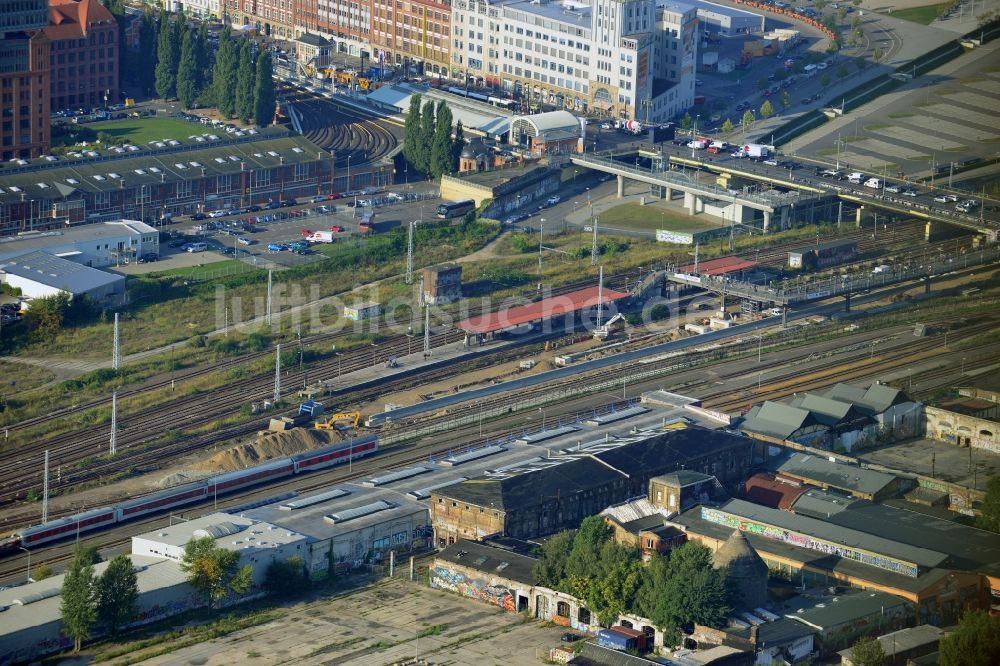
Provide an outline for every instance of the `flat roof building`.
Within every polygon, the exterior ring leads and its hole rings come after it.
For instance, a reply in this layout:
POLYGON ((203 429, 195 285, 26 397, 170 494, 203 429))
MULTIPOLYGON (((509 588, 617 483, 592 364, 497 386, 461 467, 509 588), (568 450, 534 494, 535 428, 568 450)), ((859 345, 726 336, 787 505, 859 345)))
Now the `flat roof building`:
POLYGON ((21 255, 0 262, 0 281, 12 288, 19 288, 29 307, 32 299, 48 297, 64 293, 74 299, 85 296, 100 304, 117 302, 125 292, 125 276, 106 272, 39 251, 21 255))
POLYGON ((777 477, 797 480, 803 483, 826 489, 833 489, 860 499, 878 500, 897 495, 900 489, 899 480, 896 476, 855 465, 831 461, 820 456, 796 452, 791 454, 786 458, 778 458, 771 461, 768 466, 777 477))
POLYGON ((138 221, 122 219, 56 231, 27 233, 0 239, 0 261, 35 252, 41 252, 95 268, 100 267, 119 265, 133 261, 147 254, 159 254, 159 234, 155 228, 138 221))
POLYGON ((697 11, 700 26, 707 33, 713 33, 725 36, 745 35, 764 32, 765 28, 765 15, 704 0, 679 0, 676 4, 693 6, 697 11))
POLYGON ((526 324, 531 324, 595 307, 600 299, 607 307, 613 302, 628 298, 630 294, 605 288, 599 296, 598 287, 591 287, 569 293, 552 297, 527 305, 513 307, 466 319, 456 324, 456 328, 470 334, 490 334, 517 327, 526 324))

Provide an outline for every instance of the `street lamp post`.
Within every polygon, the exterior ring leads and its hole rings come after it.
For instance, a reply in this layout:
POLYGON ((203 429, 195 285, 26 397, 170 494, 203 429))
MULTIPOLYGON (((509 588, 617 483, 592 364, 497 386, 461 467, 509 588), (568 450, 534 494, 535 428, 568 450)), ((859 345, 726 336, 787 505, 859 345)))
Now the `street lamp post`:
POLYGON ((27 582, 29 583, 33 582, 31 575, 31 568, 30 564, 31 564, 30 560, 31 556, 30 550, 22 546, 19 546, 19 549, 27 553, 28 558, 27 563, 27 582))
POLYGON ((538 275, 541 276, 542 275, 543 253, 543 234, 545 219, 540 217, 539 242, 538 269, 538 275))

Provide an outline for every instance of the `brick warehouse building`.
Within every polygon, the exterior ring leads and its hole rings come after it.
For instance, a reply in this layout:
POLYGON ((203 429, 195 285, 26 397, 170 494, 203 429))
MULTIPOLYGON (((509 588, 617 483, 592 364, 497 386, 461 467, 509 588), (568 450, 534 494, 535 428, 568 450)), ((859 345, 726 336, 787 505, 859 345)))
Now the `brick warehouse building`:
POLYGON ((751 440, 738 435, 694 427, 667 432, 659 430, 643 431, 621 439, 613 439, 527 464, 440 488, 432 493, 430 503, 436 545, 443 548, 459 539, 480 540, 491 535, 528 539, 575 527, 587 516, 598 514, 606 507, 646 493, 648 483, 653 477, 682 469, 714 475, 724 486, 733 487, 746 477, 751 461, 751 440))
POLYGON ((26 0, 22 2, 5 2, 0 5, 0 159, 4 162, 17 158, 28 159, 48 152, 50 143, 50 62, 49 41, 42 30, 48 24, 48 10, 45 0, 26 0))
POLYGON ((300 136, 294 136, 282 128, 272 128, 251 136, 193 140, 167 145, 121 147, 91 155, 71 154, 53 161, 42 159, 0 165, 0 236, 31 230, 62 228, 69 225, 123 218, 156 222, 165 213, 177 215, 267 202, 390 184, 391 165, 367 165, 352 168, 350 177, 335 168, 333 156, 300 136))
POLYGON ((52 110, 102 107, 119 100, 119 74, 118 25, 111 13, 97 0, 50 0, 49 24, 44 31, 50 42, 51 87, 50 92, 52 110))

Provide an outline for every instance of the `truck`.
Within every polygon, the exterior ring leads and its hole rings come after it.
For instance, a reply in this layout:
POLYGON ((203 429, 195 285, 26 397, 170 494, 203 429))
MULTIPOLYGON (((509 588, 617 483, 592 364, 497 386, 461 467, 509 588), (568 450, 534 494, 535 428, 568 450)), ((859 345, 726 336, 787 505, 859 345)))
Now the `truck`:
POLYGON ((335 239, 334 236, 334 232, 330 231, 315 231, 305 239, 312 243, 333 243, 335 239))
POLYGON ((715 154, 727 149, 729 144, 724 141, 712 141, 708 147, 707 152, 715 154))
POLYGON ((769 146, 758 144, 745 144, 743 147, 743 152, 745 157, 754 158, 764 158, 768 157, 770 153, 769 146))
POLYGON ((611 627, 613 628, 599 630, 597 637, 597 643, 599 646, 621 651, 638 650, 643 650, 646 644, 645 635, 639 632, 622 627, 611 627))
POLYGON ((709 146, 710 142, 707 138, 699 137, 694 139, 687 144, 687 147, 698 150, 704 150, 709 146))
POLYGON ((623 120, 618 123, 618 127, 623 131, 634 134, 638 134, 642 132, 642 126, 640 122, 635 120, 623 120))

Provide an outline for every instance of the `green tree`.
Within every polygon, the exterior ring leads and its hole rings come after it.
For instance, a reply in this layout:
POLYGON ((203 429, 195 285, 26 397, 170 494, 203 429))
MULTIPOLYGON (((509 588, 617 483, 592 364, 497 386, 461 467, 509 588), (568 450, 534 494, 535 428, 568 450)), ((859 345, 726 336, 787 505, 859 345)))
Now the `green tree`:
POLYGON ((1000 663, 1000 616, 993 616, 982 610, 966 611, 954 632, 941 639, 939 666, 981 666, 1000 663))
POLYGON ((180 62, 177 72, 176 87, 177 96, 185 109, 193 108, 198 95, 197 80, 197 60, 195 51, 197 38, 190 30, 184 30, 182 40, 180 62))
POLYGON ((431 173, 436 179, 453 171, 452 164, 452 152, 453 146, 451 133, 452 133, 453 116, 445 101, 441 101, 437 105, 434 136, 431 145, 431 152, 430 169, 431 173))
POLYGON ((750 110, 746 110, 741 120, 741 124, 745 129, 751 126, 755 121, 755 114, 750 110))
POLYGON ((254 90, 254 121, 260 127, 265 127, 271 124, 274 118, 276 105, 276 96, 273 78, 273 63, 270 53, 265 51, 257 58, 256 69, 256 82, 254 90))
POLYGON ((255 92, 256 70, 252 57, 250 40, 245 38, 239 40, 237 82, 235 97, 235 114, 245 123, 250 123, 255 118, 255 92))
POLYGON ((694 121, 689 112, 686 112, 682 118, 679 125, 680 129, 686 131, 690 131, 693 127, 693 123, 694 121))
POLYGON ((843 22, 845 19, 848 12, 847 8, 842 6, 837 11, 836 15, 839 22, 843 22))
POLYGON ((728 138, 734 130, 734 125, 731 120, 732 119, 727 118, 724 122, 721 128, 724 135, 728 138))
POLYGON ((61 618, 65 634, 74 640, 74 653, 79 651, 83 640, 89 637, 96 619, 94 573, 93 565, 94 551, 77 545, 74 556, 65 575, 61 592, 61 618))
POLYGON ((780 100, 783 109, 787 109, 792 106, 792 102, 791 97, 789 92, 786 91, 782 93, 780 100))
POLYGON ((216 546, 213 537, 208 536, 192 539, 186 544, 181 563, 181 570, 188 574, 188 583, 198 592, 204 596, 210 608, 223 599, 231 592, 242 594, 249 588, 246 584, 248 565, 239 570, 239 553, 216 546))
POLYGON ((206 83, 210 78, 210 55, 211 51, 208 41, 208 36, 207 21, 202 21, 199 26, 195 42, 195 59, 197 70, 195 80, 198 93, 200 96, 206 87, 206 83))
POLYGON ((271 595, 293 596, 301 593, 308 588, 309 580, 303 557, 293 556, 285 560, 274 560, 269 564, 265 573, 264 586, 271 595))
POLYGON ((176 78, 179 50, 179 46, 176 41, 176 33, 165 11, 160 11, 157 53, 157 62, 155 80, 155 86, 158 97, 166 99, 174 96, 176 87, 176 78))
POLYGON ((831 81, 831 78, 829 74, 824 73, 820 79, 821 85, 825 88, 829 86, 831 81))
POLYGON ((151 94, 155 87, 155 74, 157 67, 157 25, 152 12, 146 11, 143 15, 139 29, 139 48, 137 59, 138 78, 140 89, 143 94, 151 94))
POLYGON ((118 41, 117 45, 119 68, 119 81, 120 87, 123 87, 128 71, 128 63, 132 61, 126 56, 127 49, 126 44, 125 24, 126 16, 124 2, 121 0, 107 0, 106 5, 118 25, 118 41))
POLYGON ((418 170, 427 174, 431 174, 433 139, 436 127, 435 114, 435 106, 433 101, 428 101, 424 103, 421 114, 421 120, 418 141, 422 148, 419 153, 420 163, 416 165, 418 170))
POLYGON ((712 567, 711 551, 699 544, 690 542, 671 552, 669 556, 656 556, 649 562, 640 588, 636 595, 636 609, 638 613, 650 619, 666 634, 665 643, 669 645, 677 644, 680 639, 680 627, 695 623, 711 626, 721 626, 729 611, 729 594, 725 573, 712 567))
POLYGON ((873 59, 875 63, 880 62, 884 56, 884 50, 880 47, 876 47, 873 51, 873 59))
POLYGON ((757 80, 756 84, 759 91, 763 91, 768 88, 769 84, 766 78, 761 78, 757 80))
POLYGON ((419 170, 419 166, 423 161, 422 152, 424 148, 420 142, 421 114, 421 107, 422 101, 421 96, 417 94, 411 96, 404 129, 404 146, 403 151, 404 157, 410 165, 419 170))
POLYGON ((887 656, 882 647, 880 642, 871 636, 863 636, 856 641, 852 647, 851 652, 851 661, 854 666, 886 666, 887 662, 887 656))
POLYGON ((839 65, 835 73, 838 78, 842 79, 848 77, 849 71, 846 65, 839 65))
POLYGON ((822 12, 827 5, 826 0, 815 0, 814 5, 817 12, 822 12))
POLYGON ((138 596, 138 587, 137 576, 131 560, 127 555, 121 554, 112 559, 105 571, 96 581, 96 616, 110 636, 116 638, 122 628, 127 627, 136 611, 136 603, 138 596))
POLYGON ((859 56, 855 58, 855 65, 858 71, 862 71, 867 68, 867 60, 863 56, 859 56))
POLYGON ((994 476, 989 479, 979 515, 976 520, 976 527, 997 533, 1000 533, 1000 476, 994 476))
POLYGON ((225 27, 221 32, 213 72, 212 86, 215 99, 216 107, 225 118, 232 118, 235 114, 236 85, 238 60, 236 47, 231 38, 229 28, 225 27))
POLYGON ((69 314, 71 302, 68 293, 60 292, 54 295, 32 299, 31 306, 25 316, 24 321, 26 328, 39 339, 47 339, 53 337, 59 332, 66 321, 69 314))
POLYGON ((760 113, 762 118, 767 119, 773 116, 775 112, 773 105, 770 100, 765 100, 760 109, 760 113))
POLYGON ((451 168, 449 174, 458 170, 460 158, 462 152, 466 144, 464 137, 464 127, 461 120, 456 121, 454 137, 452 142, 451 161, 451 168))
POLYGON ((533 572, 541 585, 554 589, 564 589, 566 578, 566 565, 571 553, 576 532, 572 530, 563 530, 545 541, 541 547, 538 561, 534 567, 533 572))

